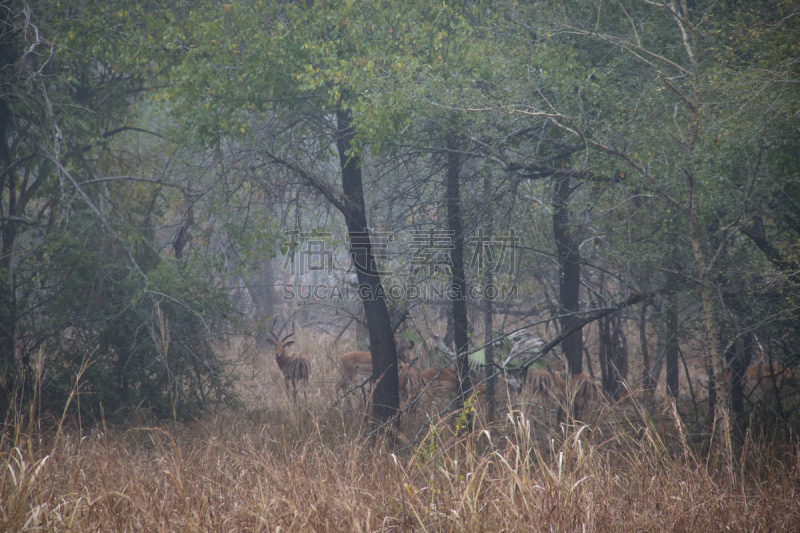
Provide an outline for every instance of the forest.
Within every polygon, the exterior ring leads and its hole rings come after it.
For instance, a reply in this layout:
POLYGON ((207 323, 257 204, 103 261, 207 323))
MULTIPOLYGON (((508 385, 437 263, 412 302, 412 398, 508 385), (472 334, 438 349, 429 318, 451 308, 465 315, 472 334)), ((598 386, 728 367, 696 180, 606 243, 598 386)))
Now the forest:
POLYGON ((0 456, 0 530, 431 531, 787 530, 800 520, 800 176, 800 4, 795 0, 464 0, 442 1, 0 0, 0 456))

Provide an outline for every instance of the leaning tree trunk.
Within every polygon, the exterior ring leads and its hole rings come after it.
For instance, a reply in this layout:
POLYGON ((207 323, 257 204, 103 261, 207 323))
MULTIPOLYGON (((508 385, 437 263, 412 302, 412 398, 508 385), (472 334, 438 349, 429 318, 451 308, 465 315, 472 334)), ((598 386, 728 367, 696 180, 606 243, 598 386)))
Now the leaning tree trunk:
POLYGON ((350 123, 349 113, 343 110, 337 110, 338 129, 337 148, 339 152, 346 222, 350 239, 350 260, 355 269, 359 284, 359 295, 362 299, 367 320, 373 368, 373 376, 377 381, 372 397, 372 415, 378 420, 386 420, 393 415, 399 406, 397 353, 390 319, 385 299, 385 294, 372 250, 371 238, 367 224, 360 159, 357 154, 348 154, 356 132, 350 123))
MULTIPOLYGON (((560 320, 561 332, 568 332, 580 322, 577 312, 579 311, 580 277, 580 259, 579 242, 570 234, 569 217, 566 201, 569 195, 570 177, 560 177, 556 183, 556 187, 552 203, 554 208, 553 217, 553 226, 558 258, 560 279, 559 287, 560 315, 564 315, 560 320)), ((583 348, 582 331, 578 329, 562 341, 562 347, 568 366, 568 371, 573 374, 582 372, 582 358, 583 348)))

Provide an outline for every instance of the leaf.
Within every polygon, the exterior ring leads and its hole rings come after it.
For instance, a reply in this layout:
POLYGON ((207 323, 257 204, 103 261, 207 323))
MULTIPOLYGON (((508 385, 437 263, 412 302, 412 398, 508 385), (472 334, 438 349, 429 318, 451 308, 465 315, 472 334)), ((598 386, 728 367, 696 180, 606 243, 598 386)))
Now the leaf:
POLYGON ((485 350, 482 348, 468 355, 468 359, 470 367, 477 368, 486 365, 485 354, 485 350))

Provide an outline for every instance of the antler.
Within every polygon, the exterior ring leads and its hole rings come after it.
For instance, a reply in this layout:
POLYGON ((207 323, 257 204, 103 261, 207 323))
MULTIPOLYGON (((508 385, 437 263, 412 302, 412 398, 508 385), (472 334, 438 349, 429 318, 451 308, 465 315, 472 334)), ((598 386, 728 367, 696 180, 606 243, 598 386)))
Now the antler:
POLYGON ((289 338, 295 334, 295 324, 293 320, 292 323, 292 332, 287 335, 287 336, 283 338, 281 342, 284 342, 289 338))
MULTIPOLYGON (((277 315, 272 321, 271 326, 270 324, 269 334, 274 338, 272 339, 266 339, 270 344, 275 345, 276 342, 280 342, 279 336, 274 332, 274 326, 277 321, 277 315)), ((282 330, 284 328, 281 328, 281 332, 282 330)))

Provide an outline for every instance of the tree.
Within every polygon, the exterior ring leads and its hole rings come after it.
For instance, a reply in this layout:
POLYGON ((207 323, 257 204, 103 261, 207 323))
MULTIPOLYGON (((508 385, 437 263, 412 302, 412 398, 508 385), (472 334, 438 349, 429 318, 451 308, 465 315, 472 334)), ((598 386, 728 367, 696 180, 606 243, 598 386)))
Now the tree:
POLYGON ((6 412, 18 399, 28 400, 37 385, 42 409, 62 412, 83 366, 81 391, 91 392, 80 403, 82 416, 123 418, 135 408, 145 408, 160 416, 189 416, 217 401, 230 399, 226 373, 209 343, 225 326, 223 315, 233 318, 225 295, 214 282, 215 273, 197 256, 176 262, 163 255, 162 232, 167 232, 162 214, 174 185, 156 164, 164 154, 139 141, 150 133, 140 122, 141 96, 148 87, 138 68, 149 47, 144 22, 158 23, 158 6, 120 2, 115 4, 62 2, 52 6, 11 1, 0 6, 3 69, 0 84, 0 191, 3 243, 0 276, 0 345, 2 349, 2 409, 6 412))
POLYGON ((301 117, 304 122, 294 133, 308 134, 309 130, 326 131, 326 137, 314 140, 308 139, 302 151, 312 150, 317 160, 290 153, 294 145, 280 145, 280 137, 266 137, 269 144, 257 141, 258 150, 267 160, 288 170, 318 192, 343 215, 348 228, 351 262, 355 268, 366 313, 373 361, 373 374, 378 381, 373 396, 373 413, 379 421, 389 418, 398 405, 396 348, 382 284, 373 253, 365 205, 358 117, 366 112, 361 102, 356 72, 361 70, 363 54, 359 48, 369 41, 353 30, 370 31, 355 24, 363 15, 356 6, 317 3, 307 5, 223 5, 216 11, 189 11, 164 39, 169 43, 161 59, 168 80, 171 110, 186 127, 186 134, 210 146, 218 144, 220 139, 237 135, 247 139, 247 121, 255 122, 257 128, 283 120, 284 127, 301 117), (323 176, 330 158, 327 152, 332 143, 337 146, 341 190, 323 176), (281 116, 269 108, 280 108, 281 116), (208 102, 198 110, 198 102, 208 102))
MULTIPOLYGON (((520 103, 514 111, 548 122, 587 147, 585 165, 625 164, 642 189, 659 196, 669 209, 676 211, 683 226, 676 235, 692 253, 692 288, 696 287, 703 312, 710 385, 711 417, 718 398, 724 398, 721 377, 725 367, 720 328, 716 272, 724 263, 730 240, 751 218, 753 201, 766 192, 760 181, 764 153, 776 132, 766 118, 779 114, 789 100, 782 99, 777 107, 765 93, 776 94, 785 86, 785 78, 750 68, 748 60, 722 44, 728 24, 741 28, 742 20, 706 5, 663 2, 623 2, 612 5, 544 4, 544 10, 552 6, 553 25, 536 28, 543 33, 550 32, 549 45, 562 56, 541 54, 539 60, 552 59, 536 72, 537 99, 535 104, 520 103), (732 160, 750 163, 733 169, 727 164, 732 160)), ((750 13, 761 29, 770 27, 766 20, 779 20, 777 13, 760 18, 750 13)))

